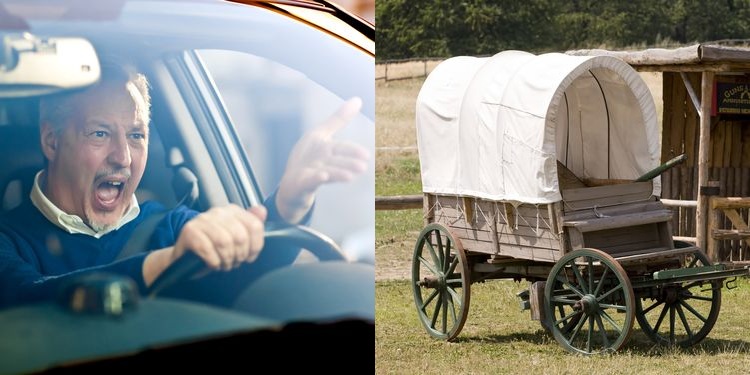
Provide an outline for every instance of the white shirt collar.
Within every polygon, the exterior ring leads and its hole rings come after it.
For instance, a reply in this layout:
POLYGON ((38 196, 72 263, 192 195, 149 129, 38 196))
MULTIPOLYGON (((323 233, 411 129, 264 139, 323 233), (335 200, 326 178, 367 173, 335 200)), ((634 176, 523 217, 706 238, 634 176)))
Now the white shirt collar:
POLYGON ((90 227, 78 216, 65 213, 47 198, 42 191, 40 184, 40 179, 43 171, 39 171, 36 175, 30 197, 32 202, 49 221, 61 228, 72 234, 77 233, 89 235, 98 239, 110 232, 120 228, 137 217, 140 213, 140 209, 135 194, 133 194, 129 208, 120 220, 116 225, 102 231, 96 232, 90 227))

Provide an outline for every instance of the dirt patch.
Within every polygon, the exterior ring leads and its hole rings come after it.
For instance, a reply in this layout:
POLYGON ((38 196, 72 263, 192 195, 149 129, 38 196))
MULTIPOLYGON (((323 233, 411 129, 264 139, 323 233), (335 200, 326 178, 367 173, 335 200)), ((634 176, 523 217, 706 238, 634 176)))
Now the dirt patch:
POLYGON ((403 280, 411 278, 411 258, 414 245, 414 241, 400 241, 402 242, 378 246, 376 249, 376 254, 389 254, 389 256, 376 256, 376 260, 375 277, 376 281, 395 280, 403 280))

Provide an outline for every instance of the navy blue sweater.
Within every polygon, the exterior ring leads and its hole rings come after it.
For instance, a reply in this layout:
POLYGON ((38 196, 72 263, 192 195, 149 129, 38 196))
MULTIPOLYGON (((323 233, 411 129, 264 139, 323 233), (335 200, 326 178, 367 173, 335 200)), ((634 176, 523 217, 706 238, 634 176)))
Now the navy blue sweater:
MULTIPOLYGON (((143 251, 123 259, 117 259, 138 225, 148 218, 166 210, 160 203, 148 201, 141 204, 139 216, 117 230, 110 232, 98 239, 84 234, 71 234, 50 222, 29 200, 0 217, 0 308, 55 298, 61 284, 72 278, 95 272, 109 272, 130 277, 136 282, 142 294, 146 291, 142 270, 144 260, 149 251, 173 246, 183 225, 199 213, 182 206, 169 210, 157 226, 143 251)), ((289 264, 294 261, 295 253, 289 253, 283 257, 274 256, 271 260, 271 252, 263 252, 253 265, 251 275, 241 275, 243 283, 247 283, 269 269, 289 264)), ((275 192, 263 202, 268 211, 267 222, 284 222, 275 206, 275 192)), ((195 293, 201 293, 200 288, 208 290, 207 295, 216 294, 214 287, 209 285, 189 285, 195 293)), ((313 209, 303 218, 302 223, 309 223, 313 209)), ((224 283, 231 279, 224 277, 214 282, 224 283)), ((177 292, 176 297, 183 297, 177 292)), ((210 277, 207 282, 212 282, 210 277)))
MULTIPOLYGON (((68 233, 46 219, 29 200, 0 217, 0 308, 18 304, 54 298, 60 284, 73 277, 98 271, 110 272, 131 277, 142 292, 146 289, 142 275, 142 266, 147 252, 143 252, 121 260, 115 261, 137 226, 147 218, 166 209, 157 202, 145 202, 140 205, 141 210, 138 217, 117 230, 110 232, 98 239, 89 235, 68 233)), ((178 207, 168 212, 158 225, 148 242, 148 250, 154 250, 174 245, 182 225, 199 213, 184 207, 178 207)))

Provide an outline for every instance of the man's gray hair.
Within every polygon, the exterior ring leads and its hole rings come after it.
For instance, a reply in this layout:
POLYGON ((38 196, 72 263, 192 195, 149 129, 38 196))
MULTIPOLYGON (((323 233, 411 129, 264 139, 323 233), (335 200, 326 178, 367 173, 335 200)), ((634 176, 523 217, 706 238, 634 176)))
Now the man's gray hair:
MULTIPOLYGON (((144 123, 148 126, 150 119, 150 101, 149 84, 146 76, 141 73, 136 72, 132 67, 109 62, 102 62, 101 69, 101 79, 94 85, 100 85, 110 83, 122 83, 136 102, 139 116, 144 123)), ((69 93, 63 93, 40 98, 40 123, 47 123, 51 125, 57 133, 61 132, 63 128, 70 118, 76 111, 76 107, 74 103, 76 96, 69 93)))

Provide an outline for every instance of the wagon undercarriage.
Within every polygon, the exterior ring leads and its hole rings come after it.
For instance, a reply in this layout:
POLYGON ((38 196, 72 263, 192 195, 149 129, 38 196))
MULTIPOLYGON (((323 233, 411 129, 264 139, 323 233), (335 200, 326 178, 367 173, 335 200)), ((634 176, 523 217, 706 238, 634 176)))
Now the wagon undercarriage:
POLYGON ((572 251, 555 263, 542 264, 536 261, 506 258, 500 261, 487 255, 467 251, 449 229, 440 224, 430 224, 423 231, 415 250, 413 268, 414 294, 421 320, 431 335, 437 338, 451 340, 459 334, 468 316, 471 284, 493 279, 523 279, 532 283, 530 289, 519 293, 522 308, 531 310, 531 316, 545 327, 567 351, 587 354, 616 351, 625 344, 636 322, 654 343, 687 347, 698 343, 708 335, 717 320, 721 304, 721 291, 729 279, 749 274, 747 269, 727 269, 722 265, 712 265, 699 248, 680 243, 667 254, 657 254, 650 259, 627 256, 624 262, 600 250, 585 248, 572 251))

